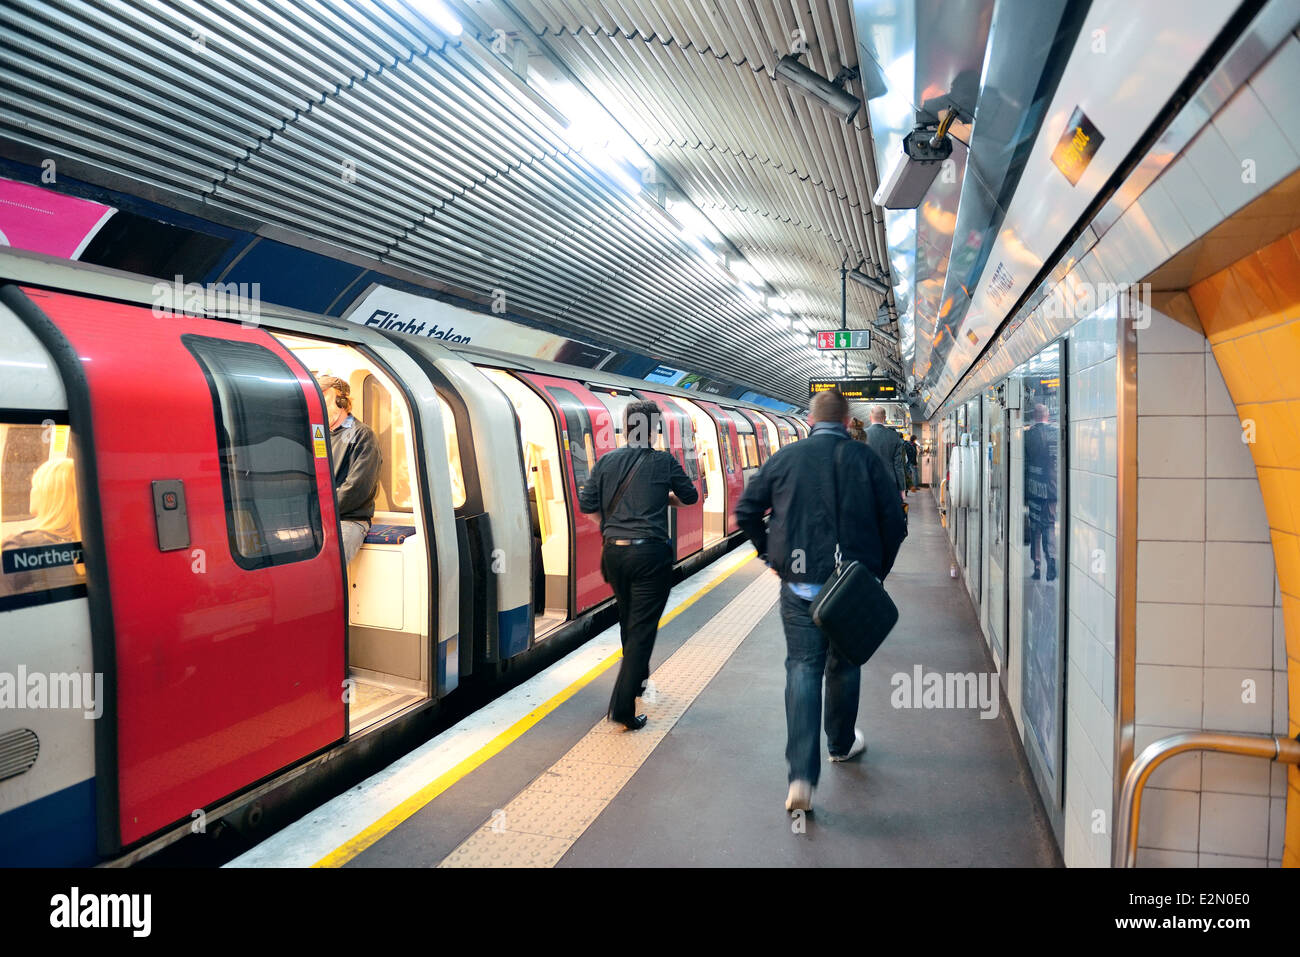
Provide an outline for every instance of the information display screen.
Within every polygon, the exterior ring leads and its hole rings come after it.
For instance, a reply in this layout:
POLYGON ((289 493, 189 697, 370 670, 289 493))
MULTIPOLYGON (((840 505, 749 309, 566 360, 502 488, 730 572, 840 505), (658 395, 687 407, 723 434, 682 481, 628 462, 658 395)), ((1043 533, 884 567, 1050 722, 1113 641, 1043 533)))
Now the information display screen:
POLYGON ((899 399, 898 386, 893 380, 881 377, 861 378, 810 379, 809 388, 810 397, 820 392, 838 389, 847 399, 899 399))

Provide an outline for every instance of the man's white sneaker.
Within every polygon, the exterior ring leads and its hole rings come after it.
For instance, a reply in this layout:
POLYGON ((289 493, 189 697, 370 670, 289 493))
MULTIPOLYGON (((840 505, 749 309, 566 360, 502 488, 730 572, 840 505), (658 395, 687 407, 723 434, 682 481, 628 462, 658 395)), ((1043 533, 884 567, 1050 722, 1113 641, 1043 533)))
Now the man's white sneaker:
POLYGON ((849 760, 866 751, 867 745, 863 734, 860 729, 855 728, 855 739, 853 744, 848 753, 842 756, 830 755, 830 761, 838 763, 849 760))
POLYGON ((797 780, 790 783, 789 789, 785 805, 787 811, 811 811, 812 805, 813 786, 807 781, 797 780))
POLYGON ((652 680, 647 679, 644 688, 640 697, 642 701, 648 704, 654 704, 657 700, 657 689, 652 680))

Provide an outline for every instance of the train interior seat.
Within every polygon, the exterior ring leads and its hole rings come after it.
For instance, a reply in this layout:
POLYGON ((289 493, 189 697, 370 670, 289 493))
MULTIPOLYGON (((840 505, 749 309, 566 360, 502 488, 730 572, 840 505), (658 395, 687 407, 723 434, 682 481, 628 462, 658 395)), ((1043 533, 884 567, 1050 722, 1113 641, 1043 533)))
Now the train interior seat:
POLYGON ((571 560, 569 508, 564 477, 565 463, 560 454, 557 419, 548 404, 526 384, 504 370, 484 368, 483 372, 500 387, 513 406, 520 426, 520 440, 535 538, 540 540, 542 574, 534 576, 535 637, 540 638, 566 621, 570 615, 569 587, 571 560), (538 601, 539 584, 543 597, 538 601))
MULTIPOLYGON (((404 395, 381 368, 353 346, 278 333, 277 338, 300 359, 314 376, 331 375, 344 379, 351 386, 352 415, 372 429, 383 456, 371 533, 348 568, 348 662, 352 696, 349 714, 352 733, 356 733, 430 697, 432 688, 429 636, 429 591, 427 526, 421 512, 414 447, 404 395), (415 532, 402 535, 374 534, 379 526, 411 527, 415 532)), ((457 463, 449 462, 456 494, 457 463)), ((460 502, 464 497, 463 480, 459 486, 460 502)))

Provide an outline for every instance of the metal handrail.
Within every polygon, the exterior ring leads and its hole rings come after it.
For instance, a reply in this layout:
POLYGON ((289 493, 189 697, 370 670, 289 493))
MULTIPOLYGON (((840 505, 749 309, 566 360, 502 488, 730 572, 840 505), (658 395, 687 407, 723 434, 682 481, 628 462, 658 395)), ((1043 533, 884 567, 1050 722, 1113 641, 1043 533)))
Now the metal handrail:
POLYGON ((1171 757, 1190 751, 1212 751, 1266 758, 1288 764, 1300 764, 1300 739, 1280 736, 1201 731, 1175 734, 1153 742, 1135 759, 1125 775, 1117 815, 1118 828, 1116 846, 1123 856, 1119 867, 1136 867, 1142 793, 1147 781, 1156 768, 1171 757))

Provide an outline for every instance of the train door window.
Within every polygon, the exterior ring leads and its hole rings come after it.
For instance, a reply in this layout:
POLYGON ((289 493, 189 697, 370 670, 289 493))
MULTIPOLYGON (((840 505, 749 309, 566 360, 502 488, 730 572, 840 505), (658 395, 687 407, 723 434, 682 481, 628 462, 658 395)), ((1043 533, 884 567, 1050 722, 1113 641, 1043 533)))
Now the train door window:
POLYGON ((665 402, 662 406, 666 418, 671 418, 675 424, 683 453, 684 470, 692 481, 698 480, 700 474, 699 469, 695 435, 690 418, 674 404, 665 402))
POLYGON ((0 609, 84 594, 85 568, 82 558, 80 517, 69 426, 48 420, 21 422, 0 420, 0 609))
POLYGON ((721 539, 725 534, 724 502, 726 485, 723 475, 722 445, 719 439, 720 431, 710 416, 694 403, 684 400, 680 403, 687 411, 694 436, 698 442, 701 453, 699 457, 705 474, 704 519, 704 541, 705 547, 721 539))
POLYGON ((535 546, 534 606, 538 636, 567 619, 569 603, 568 579, 570 566, 569 512, 563 482, 563 459, 560 453, 556 420, 546 402, 528 386, 505 370, 482 368, 482 372, 500 387, 515 409, 520 428, 520 438, 535 546))
POLYGON ((205 373, 212 396, 230 549, 236 564, 248 571, 307 559, 319 553, 323 540, 309 418, 301 385, 286 363, 263 345, 187 334, 181 339, 205 373))
POLYGON ((440 395, 438 399, 441 412, 451 479, 453 508, 460 508, 466 503, 466 489, 454 413, 449 403, 440 395))
POLYGON ((566 447, 570 453, 576 489, 585 485, 595 464, 596 457, 590 412, 582 401, 570 391, 561 387, 549 386, 548 390, 563 413, 566 447))
POLYGON ((348 661, 353 693, 349 714, 352 734, 378 723, 422 701, 431 694, 429 638, 431 602, 428 527, 421 508, 420 477, 410 410, 403 390, 387 371, 363 351, 348 344, 277 332, 276 336, 315 377, 330 376, 344 380, 351 388, 351 415, 372 430, 381 454, 381 467, 370 532, 348 568, 348 661))

